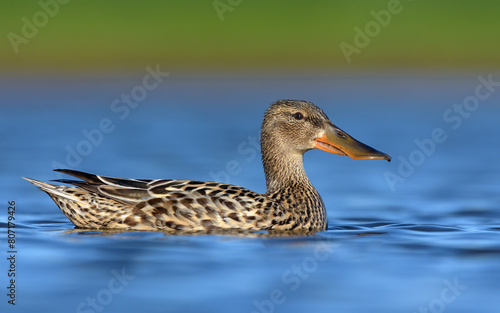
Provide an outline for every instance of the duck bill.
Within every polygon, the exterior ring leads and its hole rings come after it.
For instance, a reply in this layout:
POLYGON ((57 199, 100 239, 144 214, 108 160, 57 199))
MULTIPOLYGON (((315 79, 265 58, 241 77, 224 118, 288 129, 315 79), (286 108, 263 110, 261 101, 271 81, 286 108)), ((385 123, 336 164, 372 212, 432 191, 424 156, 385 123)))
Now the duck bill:
POLYGON ((388 155, 358 141, 343 131, 332 124, 328 124, 326 129, 324 135, 314 140, 314 144, 315 148, 331 153, 348 156, 353 159, 359 160, 366 159, 383 159, 391 162, 391 157, 388 155))

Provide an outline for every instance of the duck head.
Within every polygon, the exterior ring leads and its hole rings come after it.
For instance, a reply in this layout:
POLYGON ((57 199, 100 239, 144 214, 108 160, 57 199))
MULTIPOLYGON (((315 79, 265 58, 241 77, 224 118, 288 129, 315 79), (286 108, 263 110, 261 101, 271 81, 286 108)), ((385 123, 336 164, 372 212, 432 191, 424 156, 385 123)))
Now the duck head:
POLYGON ((390 156, 358 141, 331 122, 325 113, 315 105, 307 101, 293 100, 281 100, 272 104, 267 110, 265 114, 262 129, 261 137, 263 149, 278 151, 288 154, 295 155, 303 155, 306 151, 314 149, 319 149, 327 152, 351 157, 353 159, 383 159, 388 161, 392 160, 390 156), (265 143, 272 145, 264 148, 265 143))

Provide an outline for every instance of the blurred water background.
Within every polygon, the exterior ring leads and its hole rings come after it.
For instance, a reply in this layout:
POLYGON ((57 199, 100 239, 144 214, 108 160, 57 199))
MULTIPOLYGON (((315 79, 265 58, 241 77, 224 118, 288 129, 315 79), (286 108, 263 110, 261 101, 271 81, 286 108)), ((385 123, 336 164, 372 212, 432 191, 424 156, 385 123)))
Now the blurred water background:
POLYGON ((123 312, 144 310, 151 312, 335 312, 499 312, 500 248, 499 240, 500 166, 497 162, 500 108, 499 41, 493 39, 500 24, 496 17, 500 7, 495 1, 439 1, 301 2, 221 1, 118 2, 114 1, 3 3, 1 13, 4 38, 0 52, 0 146, 2 255, 1 262, 2 312, 123 312), (132 178, 168 178, 224 181, 264 193, 265 183, 257 144, 262 116, 269 103, 285 98, 310 100, 322 108, 333 122, 357 139, 393 156, 393 162, 359 161, 318 151, 305 154, 306 171, 326 203, 330 229, 310 237, 274 238, 263 236, 171 236, 150 232, 105 233, 76 230, 48 197, 20 178, 25 176, 46 181, 60 177, 51 169, 64 167, 112 176, 132 178), (10 256, 7 237, 8 201, 16 202, 16 306, 8 304, 10 256))

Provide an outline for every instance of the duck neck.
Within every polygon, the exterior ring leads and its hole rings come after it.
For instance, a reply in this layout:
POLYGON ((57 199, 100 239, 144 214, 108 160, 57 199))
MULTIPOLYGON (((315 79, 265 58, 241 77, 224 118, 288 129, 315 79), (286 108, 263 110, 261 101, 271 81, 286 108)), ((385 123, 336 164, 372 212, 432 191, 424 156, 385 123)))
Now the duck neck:
MULTIPOLYGON (((328 222, 327 222, 325 206, 321 197, 309 180, 305 172, 303 161, 303 153, 294 153, 288 149, 288 147, 277 138, 266 136, 264 132, 261 137, 261 144, 262 158, 266 179, 267 190, 266 195, 281 204, 282 208, 286 211, 293 212, 296 218, 299 216, 304 219, 304 223, 301 228, 322 230, 326 229, 328 222)), ((290 229, 294 229, 299 224, 293 224, 295 225, 290 229)))
POLYGON ((261 142, 262 160, 266 178, 267 194, 278 192, 281 190, 285 190, 291 187, 303 187, 315 192, 316 191, 310 182, 305 172, 303 161, 303 153, 292 153, 280 144, 280 142, 273 142, 270 140, 264 140, 261 142))

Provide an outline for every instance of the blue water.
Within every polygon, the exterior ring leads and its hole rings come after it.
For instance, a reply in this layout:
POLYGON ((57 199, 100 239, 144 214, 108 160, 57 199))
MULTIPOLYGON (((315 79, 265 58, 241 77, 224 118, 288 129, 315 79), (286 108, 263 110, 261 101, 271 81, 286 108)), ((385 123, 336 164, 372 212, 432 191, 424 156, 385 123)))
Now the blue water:
POLYGON ((254 74, 180 74, 173 72, 153 89, 140 94, 145 71, 136 75, 35 75, 28 77, 5 75, 0 78, 0 140, 2 259, 0 274, 2 312, 202 312, 500 312, 500 175, 499 148, 500 87, 481 87, 480 77, 500 82, 500 74, 477 71, 462 73, 412 72, 319 73, 254 74), (308 152, 305 157, 306 171, 327 205, 329 230, 307 237, 232 236, 228 235, 172 236, 151 232, 104 233, 76 230, 49 197, 20 178, 24 176, 46 181, 60 177, 51 169, 65 167, 111 176, 134 178, 169 178, 226 181, 264 193, 265 183, 256 142, 263 113, 271 102, 285 98, 312 100, 328 114, 331 120, 357 139, 393 156, 393 161, 359 161, 318 151, 308 152), (8 304, 7 217, 8 201, 16 202, 16 306, 8 304), (130 107, 119 99, 133 91, 140 100, 130 107))

